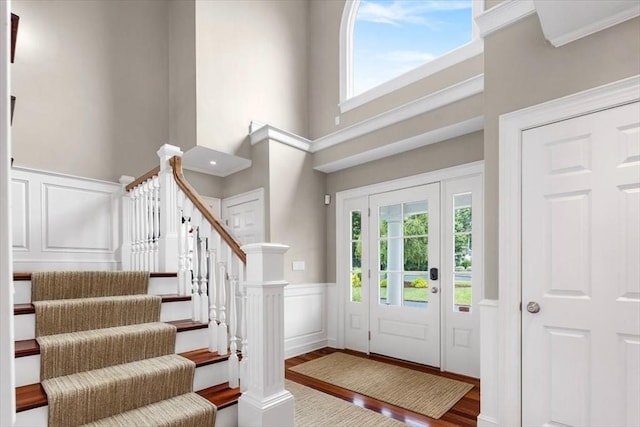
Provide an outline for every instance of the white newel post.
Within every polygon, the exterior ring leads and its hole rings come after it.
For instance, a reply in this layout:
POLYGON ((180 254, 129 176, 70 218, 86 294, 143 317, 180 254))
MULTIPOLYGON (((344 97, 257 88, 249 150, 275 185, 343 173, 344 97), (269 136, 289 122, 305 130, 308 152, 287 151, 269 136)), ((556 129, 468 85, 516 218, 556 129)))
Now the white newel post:
POLYGON ((240 426, 274 426, 282 427, 294 425, 294 399, 292 394, 284 389, 284 287, 288 284, 284 280, 284 253, 289 249, 286 245, 264 243, 246 245, 242 247, 247 256, 245 288, 247 293, 247 339, 251 348, 251 353, 248 359, 248 384, 246 390, 239 399, 238 422, 240 426))
POLYGON ((173 171, 169 161, 173 156, 182 156, 182 152, 178 147, 168 144, 161 146, 157 153, 159 157, 160 163, 159 183, 160 183, 159 195, 160 201, 160 232, 158 250, 158 271, 170 272, 174 271, 178 271, 178 236, 177 229, 179 225, 177 203, 177 194, 176 185, 173 176, 173 171))
POLYGON ((120 199, 120 233, 119 240, 120 244, 119 257, 121 264, 121 269, 125 271, 131 270, 133 269, 132 260, 132 241, 131 230, 133 214, 132 215, 131 197, 126 191, 126 186, 134 181, 134 177, 124 175, 120 177, 119 182, 122 186, 122 191, 120 199))

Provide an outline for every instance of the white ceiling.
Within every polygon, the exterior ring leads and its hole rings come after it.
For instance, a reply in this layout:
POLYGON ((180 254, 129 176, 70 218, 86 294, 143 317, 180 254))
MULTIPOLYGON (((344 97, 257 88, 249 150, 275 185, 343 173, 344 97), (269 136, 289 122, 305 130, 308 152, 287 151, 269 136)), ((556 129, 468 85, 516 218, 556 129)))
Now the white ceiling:
POLYGON ((200 146, 195 146, 183 154, 183 168, 189 170, 195 171, 221 177, 225 177, 239 171, 250 167, 252 162, 248 159, 200 146), (216 161, 215 165, 211 165, 211 161, 216 161))

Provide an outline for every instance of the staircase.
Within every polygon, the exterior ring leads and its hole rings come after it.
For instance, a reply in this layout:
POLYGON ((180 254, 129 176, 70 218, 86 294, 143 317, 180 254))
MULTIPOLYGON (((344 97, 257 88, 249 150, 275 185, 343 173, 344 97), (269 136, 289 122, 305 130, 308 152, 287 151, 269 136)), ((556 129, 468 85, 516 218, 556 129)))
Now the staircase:
MULTIPOLYGON (((151 273, 148 291, 149 295, 157 295, 161 297, 160 321, 175 326, 177 332, 175 342, 175 353, 195 364, 195 373, 193 379, 193 390, 217 407, 216 426, 230 426, 237 425, 237 403, 240 396, 240 388, 228 388, 228 353, 210 352, 207 347, 209 342, 208 327, 206 323, 195 322, 191 320, 191 297, 172 294, 177 289, 177 278, 175 273, 151 273)), ((40 348, 35 338, 35 308, 31 301, 31 275, 27 273, 15 273, 14 278, 15 292, 14 307, 16 394, 17 406, 16 426, 48 426, 48 400, 41 383, 40 373, 42 360, 40 348)))
MULTIPOLYGON (((121 179, 122 192, 115 191, 111 197, 120 200, 118 265, 125 271, 151 271, 149 286, 142 291, 109 294, 89 292, 80 284, 72 293, 41 298, 38 276, 25 273, 14 274, 14 320, 16 407, 16 426, 76 425, 86 423, 123 425, 157 425, 153 417, 158 412, 174 413, 185 405, 194 406, 194 412, 211 407, 203 398, 217 406, 215 426, 293 425, 294 397, 284 389, 284 255, 288 246, 272 243, 255 243, 242 246, 213 214, 182 174, 181 152, 177 146, 163 145, 158 152, 160 166, 137 179, 121 179), (124 350, 126 342, 151 342, 149 334, 169 331, 173 334, 162 350, 152 351, 141 360, 122 355, 124 351, 94 364, 92 358, 99 359, 102 352, 90 350, 94 341, 115 339, 124 350), (50 366, 51 342, 61 348, 75 348, 64 360, 68 366, 51 377, 43 366, 50 366), (55 327, 42 329, 42 325, 59 322, 42 321, 42 313, 64 311, 67 321, 55 327), (129 395, 104 411, 100 404, 118 394, 129 395), (83 357, 94 352, 90 363, 67 363, 68 358, 83 357), (88 409, 80 405, 73 407, 73 398, 76 394, 88 402, 88 409), (59 409, 60 395, 71 404, 65 411, 59 409), (66 411, 79 419, 66 419, 61 413, 66 411), (154 326, 142 326, 106 331, 133 324, 154 326), (145 394, 162 393, 172 387, 166 395, 150 397, 145 394), (154 384, 148 393, 139 384, 154 384), (94 386, 89 377, 101 379, 102 383, 94 386), (153 311, 153 315, 138 317, 137 313, 153 311), (81 320, 83 325, 77 330, 74 322, 81 320), (84 398, 86 384, 91 399, 84 398), (87 306, 95 307, 95 317, 87 306), (144 309, 124 309, 125 305, 144 309), (61 391, 58 384, 70 386, 61 391), (106 315, 114 309, 118 315, 106 315)), ((186 418, 165 426, 188 427, 194 418, 186 418)))

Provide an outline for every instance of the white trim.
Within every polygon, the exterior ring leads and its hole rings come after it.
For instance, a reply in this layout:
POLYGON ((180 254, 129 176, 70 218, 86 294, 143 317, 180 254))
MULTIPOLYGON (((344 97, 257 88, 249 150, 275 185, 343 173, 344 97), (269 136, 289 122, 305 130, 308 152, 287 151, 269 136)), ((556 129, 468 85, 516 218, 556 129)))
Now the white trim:
POLYGON ((498 361, 500 368, 498 375, 498 399, 500 403, 498 420, 501 425, 521 425, 521 314, 519 306, 521 302, 521 174, 522 160, 521 156, 522 134, 524 130, 640 100, 640 74, 632 77, 500 116, 499 121, 499 299, 499 348, 498 361))
POLYGON ((94 184, 101 184, 114 186, 114 191, 122 189, 122 184, 117 182, 97 179, 62 173, 51 171, 14 165, 12 170, 15 171, 23 172, 62 178, 71 179, 79 181, 86 182, 94 184))
POLYGON ((15 383, 13 297, 14 289, 12 278, 12 237, 11 214, 11 142, 10 119, 10 63, 11 17, 10 19, 11 0, 0 2, 0 30, 2 34, 0 45, 0 194, 0 281, 0 345, 0 402, 0 425, 13 425, 15 418, 15 383))
MULTIPOLYGON (((564 45, 597 32, 613 26, 640 15, 640 3, 636 1, 633 2, 629 2, 629 8, 610 16, 606 16, 594 22, 588 24, 569 32, 559 34, 552 37, 546 37, 551 44, 556 47, 560 47, 564 45)), ((545 30, 545 25, 542 25, 543 31, 545 30)), ((533 0, 538 2, 541 0, 533 0)), ((545 37, 547 34, 545 31, 545 37)))
POLYGON ((482 414, 479 414, 477 418, 477 427, 499 427, 500 425, 496 419, 489 417, 487 417, 482 414))
POLYGON ((247 161, 232 168, 224 170, 225 171, 221 173, 212 171, 211 169, 201 168, 195 166, 191 166, 183 164, 183 169, 204 174, 209 175, 215 176, 223 178, 231 175, 246 169, 250 168, 252 164, 252 160, 247 160, 247 161))
POLYGON ((250 141, 252 146, 267 140, 271 140, 279 142, 301 150, 306 152, 310 152, 312 142, 304 137, 274 127, 267 124, 263 125, 257 129, 253 130, 253 125, 257 122, 252 122, 252 130, 250 134, 250 141))
POLYGON ((533 0, 507 0, 483 12, 475 18, 476 23, 479 29, 480 37, 484 38, 493 33, 509 26, 534 13, 535 13, 535 6, 533 0))
POLYGON ((483 92, 484 88, 484 74, 480 74, 469 79, 420 98, 396 108, 372 117, 340 130, 317 139, 311 144, 311 152, 316 152, 330 147, 399 122, 442 107, 483 92))
POLYGON ((379 147, 359 152, 351 156, 341 158, 337 160, 314 166, 314 169, 327 173, 329 173, 348 168, 401 153, 421 147, 484 129, 484 116, 479 116, 474 118, 437 129, 399 141, 379 147))
POLYGON ((353 81, 352 64, 353 31, 360 0, 346 0, 343 10, 340 29, 339 44, 339 99, 340 103, 348 99, 352 96, 353 81))
POLYGON ((479 174, 484 174, 484 160, 470 163, 451 167, 439 170, 379 183, 337 192, 335 208, 336 222, 336 258, 335 262, 337 291, 336 295, 338 299, 336 303, 338 308, 337 321, 337 331, 335 341, 329 340, 329 345, 338 348, 344 348, 345 342, 345 306, 347 299, 345 291, 339 289, 340 277, 349 276, 342 261, 349 251, 342 242, 345 231, 345 224, 340 220, 346 200, 384 192, 393 191, 465 176, 479 174))
POLYGON ((445 69, 481 54, 484 52, 484 44, 483 40, 474 40, 426 63, 394 78, 386 81, 375 87, 357 95, 343 100, 339 103, 340 113, 344 113, 361 106, 383 96, 391 93, 434 74, 445 69))

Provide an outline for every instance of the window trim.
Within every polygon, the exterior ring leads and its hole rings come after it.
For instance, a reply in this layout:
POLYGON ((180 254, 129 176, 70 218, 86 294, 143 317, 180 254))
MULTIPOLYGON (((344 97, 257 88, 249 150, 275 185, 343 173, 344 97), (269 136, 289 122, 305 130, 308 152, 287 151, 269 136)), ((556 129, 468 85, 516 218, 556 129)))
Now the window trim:
POLYGON ((361 0, 346 0, 342 15, 340 30, 339 51, 339 101, 338 105, 340 114, 344 113, 425 78, 435 73, 483 53, 484 49, 484 43, 475 20, 484 10, 484 0, 472 0, 472 41, 422 65, 357 95, 353 96, 353 34, 358 8, 361 0))

